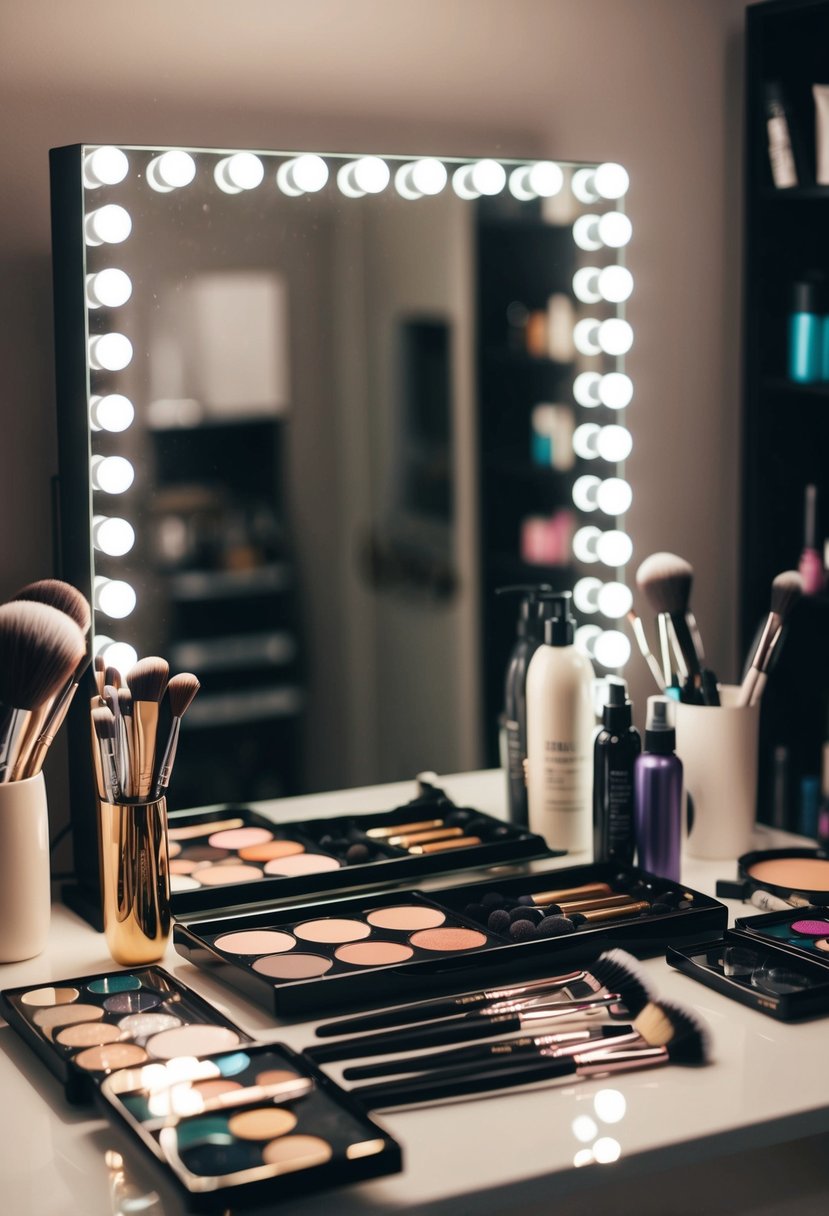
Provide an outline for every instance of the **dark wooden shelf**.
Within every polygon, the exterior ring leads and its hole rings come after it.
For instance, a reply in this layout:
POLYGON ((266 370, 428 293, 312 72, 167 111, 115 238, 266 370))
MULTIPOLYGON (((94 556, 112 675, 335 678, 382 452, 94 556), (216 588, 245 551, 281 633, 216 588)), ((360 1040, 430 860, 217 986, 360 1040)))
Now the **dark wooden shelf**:
POLYGON ((829 382, 803 383, 794 382, 782 377, 765 377, 762 381, 763 389, 777 394, 829 400, 829 382))
POLYGON ((762 192, 763 198, 768 199, 793 201, 794 200, 829 201, 829 186, 821 185, 812 185, 787 188, 766 187, 762 192))

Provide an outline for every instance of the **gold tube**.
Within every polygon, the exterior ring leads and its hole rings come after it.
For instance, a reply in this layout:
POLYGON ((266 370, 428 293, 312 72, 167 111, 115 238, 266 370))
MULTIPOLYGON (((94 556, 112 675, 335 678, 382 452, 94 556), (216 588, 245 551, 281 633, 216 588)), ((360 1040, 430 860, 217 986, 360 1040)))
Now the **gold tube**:
POLYGON ((614 894, 608 883, 597 882, 575 887, 532 894, 531 898, 535 906, 541 906, 552 903, 558 903, 563 899, 586 897, 590 895, 610 895, 614 894))
POLYGON ((645 901, 638 901, 619 907, 587 910, 578 914, 590 923, 616 920, 635 915, 648 909, 651 905, 645 901))
POLYGON ((432 819, 423 821, 383 826, 369 829, 365 834, 369 837, 375 839, 384 839, 409 833, 423 831, 444 826, 444 819, 432 819))
POLYGON ((582 899, 557 901, 564 914, 568 915, 572 912, 614 907, 625 905, 629 905, 634 902, 630 895, 620 894, 621 895, 588 897, 582 899))
POLYGON ((100 801, 104 929, 108 947, 114 960, 124 965, 137 965, 157 961, 163 956, 169 938, 171 923, 168 861, 166 800, 162 798, 156 801, 137 805, 117 805, 100 801))
POLYGON ((425 855, 455 848, 465 847, 483 843, 479 837, 461 837, 435 842, 430 844, 416 845, 411 846, 408 851, 413 854, 420 855, 425 855))
POLYGON ((390 837, 384 842, 392 846, 407 848, 413 845, 422 844, 463 836, 465 830, 460 827, 448 827, 390 837))

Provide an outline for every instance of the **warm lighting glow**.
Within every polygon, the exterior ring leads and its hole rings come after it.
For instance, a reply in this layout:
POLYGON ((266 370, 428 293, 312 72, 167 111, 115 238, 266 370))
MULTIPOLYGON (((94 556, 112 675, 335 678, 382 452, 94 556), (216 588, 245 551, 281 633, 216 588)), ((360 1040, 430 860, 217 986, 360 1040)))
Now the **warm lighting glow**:
POLYGON ((611 303, 621 303, 625 301, 631 296, 633 289, 633 276, 627 268, 621 266, 613 265, 604 268, 598 272, 597 289, 600 297, 611 303))
POLYGON ((575 506, 582 512, 593 512, 597 506, 597 496, 601 481, 596 475, 585 475, 576 479, 572 489, 572 496, 575 506))
POLYGON ((596 491, 596 501, 600 510, 609 515, 623 515, 630 507, 632 500, 632 491, 630 485, 624 479, 612 477, 601 482, 596 491))
POLYGON ((403 165, 395 173, 395 186, 400 196, 414 201, 426 196, 434 196, 442 192, 448 182, 448 173, 442 162, 434 158, 425 158, 403 165))
POLYGON ((250 152, 238 152, 219 161, 214 170, 214 179, 217 185, 224 193, 235 194, 254 189, 260 185, 264 177, 264 166, 260 158, 250 152))
POLYGON ((573 589, 573 601, 577 610, 584 614, 594 614, 598 608, 598 595, 603 585, 600 579, 589 576, 577 581, 573 589))
MULTIPOLYGON (((101 656, 107 666, 113 666, 123 673, 128 671, 134 666, 138 659, 138 655, 134 647, 127 643, 115 641, 106 635, 95 632, 94 654, 101 656)), ((164 1065, 148 1065, 145 1069, 141 1069, 142 1083, 146 1088, 151 1088, 150 1081, 145 1079, 144 1073, 152 1069, 157 1070, 164 1065)))
POLYGON ((602 1122, 610 1124, 617 1123, 623 1119, 627 1108, 626 1098, 621 1091, 609 1088, 598 1091, 594 1097, 593 1105, 596 1115, 602 1122))
MULTIPOLYGON (((618 1160, 621 1154, 621 1147, 618 1141, 610 1137, 603 1137, 596 1140, 592 1148, 593 1155, 597 1163, 602 1164, 606 1164, 614 1162, 618 1160)), ((622 663, 614 665, 621 667, 622 663)))
POLYGON ((574 535, 572 544, 574 556, 582 563, 588 564, 597 561, 597 542, 601 534, 600 529, 594 526, 586 526, 579 529, 574 535))
POLYGON ((115 619, 122 619, 130 615, 136 606, 136 595, 132 586, 123 580, 108 579, 102 576, 96 576, 94 585, 93 594, 94 605, 96 609, 115 619))
POLYGON ((599 1130, 597 1124, 589 1115, 583 1114, 575 1117, 572 1121, 571 1126, 573 1134, 577 1140, 583 1143, 590 1143, 597 1135, 599 1130))
POLYGON ((134 407, 128 398, 120 394, 110 394, 105 396, 92 396, 90 400, 90 420, 91 428, 95 431, 101 430, 113 433, 119 433, 125 430, 132 424, 134 417, 134 407))
POLYGON ((93 516, 92 531, 93 543, 96 549, 110 556, 119 557, 124 555, 132 549, 135 539, 135 533, 133 527, 127 520, 117 517, 108 517, 100 515, 93 516))
POLYGON ((597 556, 602 563, 612 568, 624 567, 630 560, 633 552, 633 545, 629 535, 619 530, 608 530, 600 535, 596 543, 597 556))
POLYGON ((598 454, 597 440, 602 428, 593 423, 585 423, 578 426, 573 435, 572 444, 574 452, 582 459, 594 459, 598 454))
POLYGON ((328 166, 322 158, 313 154, 305 154, 282 163, 278 168, 276 178, 279 189, 286 195, 296 197, 304 194, 320 192, 327 183, 329 176, 328 166))
POLYGON ((604 245, 610 248, 620 248, 628 244, 632 235, 632 225, 630 220, 623 212, 608 212, 601 216, 598 221, 597 230, 598 236, 604 245))
POLYGON ((97 370, 120 371, 127 367, 132 360, 133 350, 131 342, 125 335, 115 332, 96 336, 90 339, 89 346, 89 361, 91 368, 97 370))
POLYGON ((129 170, 129 162, 127 157, 121 149, 113 146, 102 146, 86 154, 83 163, 83 173, 84 185, 88 188, 96 188, 103 185, 116 185, 123 181, 129 170))
POLYGON ((91 462, 91 477, 93 488, 107 493, 118 494, 125 492, 132 485, 134 478, 134 468, 127 459, 117 456, 106 457, 99 455, 94 455, 91 462))
POLYGON ((573 386, 573 394, 577 403, 586 408, 596 407, 600 402, 600 385, 603 378, 598 373, 590 371, 581 373, 576 376, 573 386))
POLYGON ((174 149, 165 152, 151 160, 147 169, 147 180, 152 189, 161 193, 166 193, 178 188, 187 187, 193 180, 196 173, 196 164, 194 158, 186 151, 174 149))
POLYGON ((386 188, 390 179, 390 169, 384 160, 374 156, 366 156, 346 164, 339 169, 337 177, 338 186, 342 193, 349 197, 359 198, 369 194, 379 194, 386 188))
POLYGON ((612 356, 618 356, 626 354, 631 348, 633 343, 633 330, 627 321, 617 318, 611 318, 602 322, 598 327, 597 341, 601 350, 612 356))
POLYGON ((632 607, 633 601, 632 591, 626 585, 619 582, 609 582, 603 586, 598 595, 598 608, 601 613, 610 619, 615 620, 625 616, 632 607))
POLYGON ((603 666, 610 669, 621 668, 628 662, 631 652, 631 645, 626 635, 617 630, 609 630, 604 632, 596 640, 594 648, 594 654, 597 661, 603 666))
POLYGON ((611 372, 601 377, 598 387, 598 395, 602 404, 612 409, 623 409, 631 402, 633 394, 633 382, 625 373, 611 372))
POLYGON ((594 176, 594 188, 601 197, 608 200, 615 200, 625 195, 629 186, 629 175, 622 165, 612 162, 605 162, 597 167, 594 176))
POLYGON ((131 217, 124 207, 116 204, 107 204, 87 214, 84 223, 85 239, 87 244, 93 246, 104 244, 120 244, 129 237, 132 229, 131 217))
POLYGON ((132 284, 128 275, 122 270, 115 268, 108 268, 86 276, 87 301, 90 308, 107 307, 111 308, 120 307, 129 300, 132 292, 132 284))
POLYGON ((621 462, 627 459, 632 450, 632 436, 626 428, 618 425, 609 425, 600 429, 596 441, 597 452, 601 458, 610 462, 621 462))

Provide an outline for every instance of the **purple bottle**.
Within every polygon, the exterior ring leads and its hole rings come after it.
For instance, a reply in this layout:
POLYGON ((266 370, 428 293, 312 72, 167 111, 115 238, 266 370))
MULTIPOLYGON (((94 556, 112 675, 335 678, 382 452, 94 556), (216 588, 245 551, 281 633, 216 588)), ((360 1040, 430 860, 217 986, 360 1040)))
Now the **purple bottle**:
POLYGON ((659 876, 676 882, 680 880, 681 825, 683 782, 682 763, 674 752, 676 737, 671 718, 671 703, 667 697, 649 696, 644 752, 636 758, 634 770, 634 786, 637 856, 639 866, 659 876))

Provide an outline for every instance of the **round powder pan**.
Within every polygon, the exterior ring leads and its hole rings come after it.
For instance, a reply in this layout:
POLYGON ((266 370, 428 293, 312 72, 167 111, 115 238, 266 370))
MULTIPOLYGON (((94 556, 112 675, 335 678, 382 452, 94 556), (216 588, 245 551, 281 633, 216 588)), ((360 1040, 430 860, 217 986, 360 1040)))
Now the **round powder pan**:
POLYGON ((811 848, 791 848, 757 851, 744 854, 738 860, 738 876, 747 883, 750 891, 765 890, 783 899, 789 899, 793 894, 803 896, 818 907, 829 903, 829 856, 824 850, 811 848))

